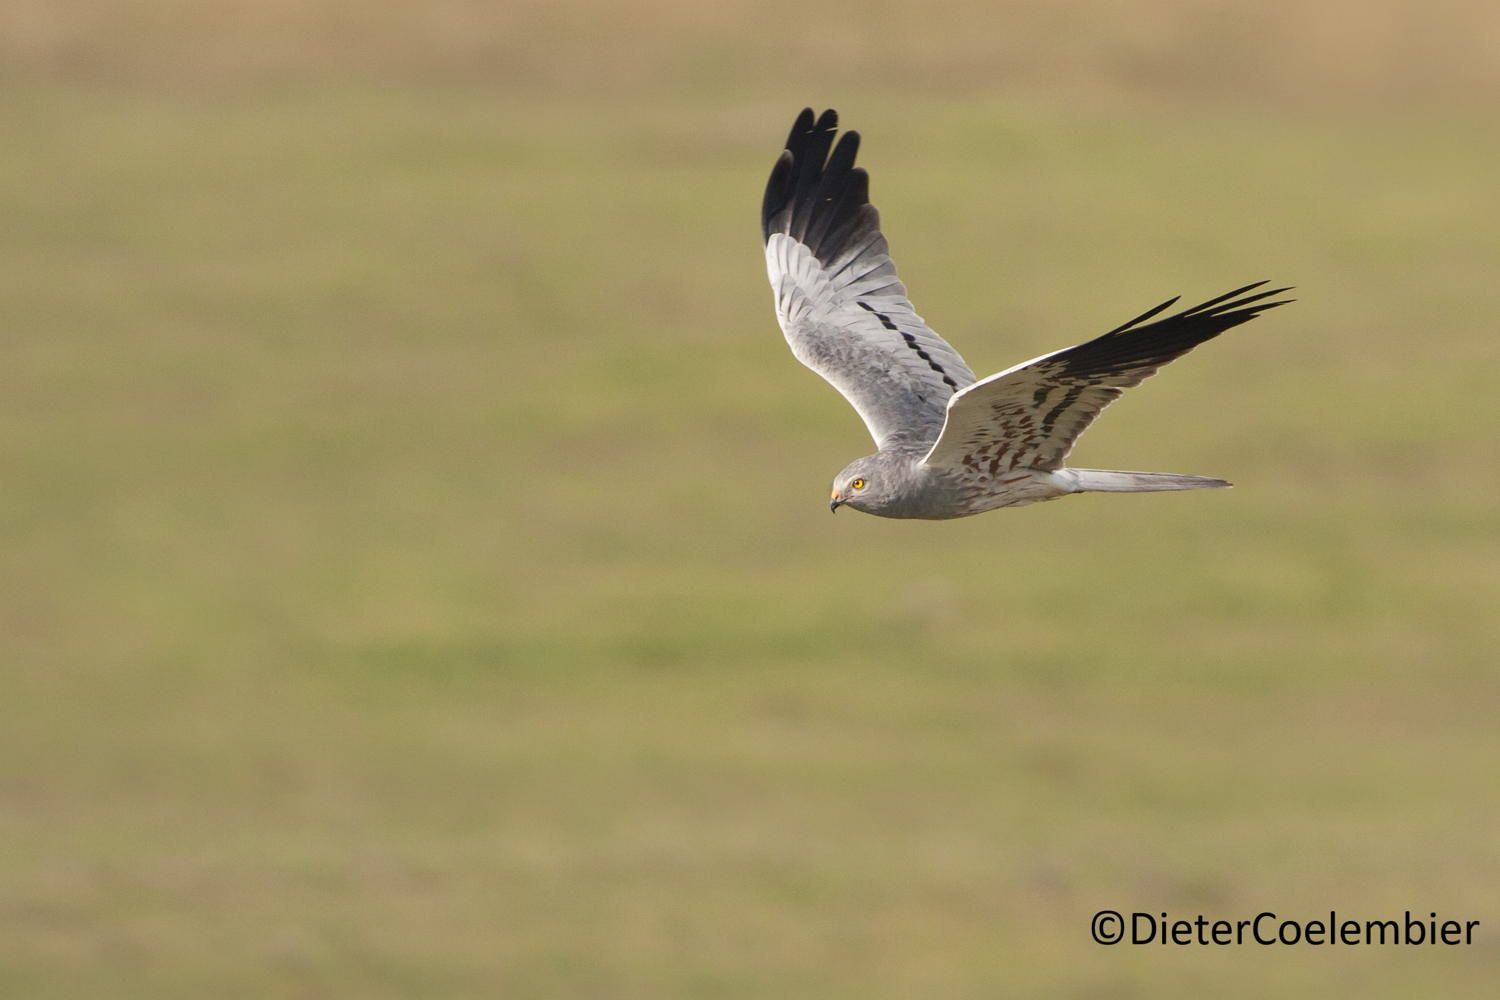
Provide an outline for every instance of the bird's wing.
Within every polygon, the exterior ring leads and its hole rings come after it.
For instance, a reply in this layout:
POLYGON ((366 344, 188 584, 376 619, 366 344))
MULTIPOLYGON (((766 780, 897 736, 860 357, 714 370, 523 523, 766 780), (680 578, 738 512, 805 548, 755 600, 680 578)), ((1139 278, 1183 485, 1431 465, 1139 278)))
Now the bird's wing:
POLYGON ((926 446, 936 439, 951 395, 974 382, 974 375, 954 349, 925 325, 910 303, 890 257, 875 207, 868 202, 868 174, 854 164, 860 136, 850 130, 833 146, 838 116, 831 109, 816 118, 810 108, 799 115, 769 178, 761 215, 768 271, 779 321, 795 356, 835 387, 857 410, 880 448, 900 443, 926 446))
POLYGON ((1175 298, 1093 340, 1034 359, 973 384, 951 397, 940 436, 924 458, 925 464, 994 476, 1014 468, 1058 469, 1077 439, 1101 411, 1127 388, 1137 385, 1164 365, 1202 343, 1286 301, 1265 301, 1287 288, 1244 294, 1266 283, 1257 282, 1156 322, 1145 322, 1175 304, 1175 298))

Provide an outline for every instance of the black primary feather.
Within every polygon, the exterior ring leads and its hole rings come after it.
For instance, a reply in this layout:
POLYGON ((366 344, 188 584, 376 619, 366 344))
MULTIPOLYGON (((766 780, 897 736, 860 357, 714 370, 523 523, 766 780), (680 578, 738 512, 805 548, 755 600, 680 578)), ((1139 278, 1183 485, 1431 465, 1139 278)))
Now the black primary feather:
POLYGON ((1285 304, 1293 300, 1263 301, 1290 289, 1280 288, 1249 295, 1243 294, 1267 284, 1263 281, 1245 286, 1173 315, 1145 325, 1140 325, 1177 302, 1175 297, 1106 334, 1062 352, 1048 361, 1060 363, 1067 374, 1083 377, 1102 375, 1140 367, 1159 367, 1228 330, 1252 319, 1269 309, 1285 304))
POLYGON ((774 165, 763 200, 762 229, 764 240, 777 233, 785 233, 808 247, 822 264, 829 264, 842 249, 871 236, 878 227, 878 214, 869 201, 868 174, 854 165, 861 141, 858 132, 846 131, 834 145, 838 124, 837 112, 831 109, 817 115, 808 107, 799 114, 787 138, 784 151, 774 165))

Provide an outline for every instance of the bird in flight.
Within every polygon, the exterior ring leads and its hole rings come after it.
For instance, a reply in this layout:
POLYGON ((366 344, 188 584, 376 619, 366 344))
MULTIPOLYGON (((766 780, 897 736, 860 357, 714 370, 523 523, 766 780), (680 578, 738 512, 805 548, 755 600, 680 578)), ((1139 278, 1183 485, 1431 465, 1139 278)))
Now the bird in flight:
POLYGON ((816 116, 810 107, 799 114, 768 180, 761 216, 767 265, 780 325, 796 357, 834 386, 860 413, 879 450, 850 464, 834 478, 829 508, 847 507, 890 518, 948 519, 1085 492, 1149 492, 1226 487, 1224 480, 1204 476, 1069 468, 1063 463, 1078 437, 1111 401, 1196 346, 1289 300, 1271 300, 1286 289, 1260 290, 1265 282, 1250 284, 1189 309, 1157 319, 1178 300, 1173 298, 1093 340, 1036 358, 979 381, 957 352, 918 317, 899 278, 868 196, 868 173, 854 165, 860 134, 847 130, 834 145, 839 120, 833 109, 816 116))

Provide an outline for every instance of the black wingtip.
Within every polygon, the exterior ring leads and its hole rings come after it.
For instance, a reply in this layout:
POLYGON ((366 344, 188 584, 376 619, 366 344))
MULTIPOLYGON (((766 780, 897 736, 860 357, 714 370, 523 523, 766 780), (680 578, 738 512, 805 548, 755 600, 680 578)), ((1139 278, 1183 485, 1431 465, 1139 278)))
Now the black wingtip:
POLYGON ((768 241, 775 233, 784 233, 807 245, 820 260, 875 224, 868 206, 868 178, 864 171, 854 165, 862 141, 858 132, 850 130, 838 136, 839 116, 834 108, 817 113, 809 106, 797 115, 780 156, 771 170, 762 204, 762 237, 768 241))
MULTIPOLYGON (((1248 318, 1264 310, 1294 301, 1290 299, 1267 302, 1263 300, 1291 290, 1295 286, 1289 286, 1259 291, 1252 295, 1244 294, 1262 288, 1270 282, 1262 280, 1248 284, 1187 309, 1171 318, 1211 317, 1242 313, 1248 318)), ((1102 336, 1112 336, 1132 331, 1178 302, 1181 297, 1176 296, 1108 332, 1102 336)))
POLYGON ((789 133, 787 141, 784 145, 784 148, 790 149, 798 135, 807 132, 813 128, 815 120, 815 111, 810 107, 805 107, 797 116, 789 133))
MULTIPOLYGON (((1262 280, 1244 286, 1223 294, 1200 304, 1186 311, 1189 315, 1212 311, 1215 307, 1230 300, 1235 299, 1247 292, 1267 284, 1268 280, 1262 280)), ((1260 293, 1262 295, 1275 293, 1260 293)), ((1256 298, 1262 297, 1259 294, 1256 298)))
POLYGON ((771 234, 771 224, 773 219, 788 199, 794 160, 791 150, 783 150, 774 165, 763 196, 762 215, 762 227, 763 241, 768 240, 771 234))
POLYGON ((1239 313, 1257 314, 1276 305, 1284 304, 1290 300, 1271 302, 1265 300, 1290 290, 1291 286, 1263 290, 1251 295, 1242 295, 1243 292, 1261 288, 1269 282, 1261 281, 1203 304, 1187 312, 1192 315, 1207 315, 1222 316, 1239 313))
POLYGON ((1174 305, 1181 299, 1180 295, 1171 298, 1152 308, 1112 330, 1107 332, 1104 336, 1112 336, 1128 330, 1150 319, 1174 305))
POLYGON ((1136 368, 1143 378, 1152 370, 1186 353, 1194 347, 1254 318, 1267 310, 1290 303, 1291 299, 1267 300, 1289 289, 1282 288, 1257 291, 1269 282, 1261 281, 1240 288, 1188 309, 1160 318, 1154 318, 1176 300, 1163 304, 1111 332, 1063 353, 1072 369, 1083 373, 1118 372, 1136 368))
POLYGON ((805 107, 797 116, 784 144, 784 149, 797 153, 808 144, 810 138, 823 134, 831 134, 837 130, 839 118, 836 110, 828 109, 820 113, 815 112, 812 107, 805 107))

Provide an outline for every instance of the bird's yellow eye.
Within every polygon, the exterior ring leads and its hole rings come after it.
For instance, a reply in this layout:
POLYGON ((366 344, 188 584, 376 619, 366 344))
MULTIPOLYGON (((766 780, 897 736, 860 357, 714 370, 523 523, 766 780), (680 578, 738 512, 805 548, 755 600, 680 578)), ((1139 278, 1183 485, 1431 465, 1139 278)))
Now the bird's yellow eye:
POLYGON ((850 487, 855 490, 861 490, 865 488, 867 482, 862 478, 856 478, 850 482, 850 487))

